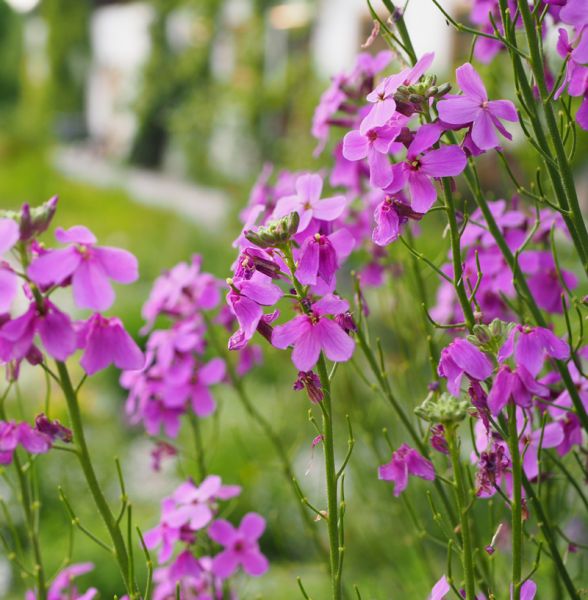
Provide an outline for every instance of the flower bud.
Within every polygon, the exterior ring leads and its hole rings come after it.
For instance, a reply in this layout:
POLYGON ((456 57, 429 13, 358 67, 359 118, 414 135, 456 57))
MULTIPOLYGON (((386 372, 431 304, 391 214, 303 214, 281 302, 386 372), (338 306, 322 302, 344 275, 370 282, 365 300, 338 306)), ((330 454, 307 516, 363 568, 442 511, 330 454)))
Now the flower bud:
POLYGON ((450 394, 446 393, 438 394, 432 391, 419 407, 415 408, 415 413, 426 421, 437 424, 440 423, 445 425, 462 421, 468 415, 469 403, 465 400, 459 399, 450 394))
POLYGON ((498 319, 494 319, 490 325, 480 324, 474 325, 472 334, 466 337, 468 341, 485 352, 492 354, 497 354, 515 325, 512 323, 506 323, 498 319))
POLYGON ((265 226, 261 227, 255 232, 250 230, 243 233, 246 239, 255 245, 262 248, 267 248, 278 247, 286 243, 296 232, 299 226, 300 218, 297 212, 293 212, 288 215, 276 221, 272 222, 265 226))
POLYGON ((1 213, 0 216, 13 219, 19 224, 20 230, 20 241, 28 241, 47 230, 51 222, 56 211, 58 200, 58 196, 54 196, 38 207, 31 208, 28 202, 24 204, 19 212, 13 211, 6 211, 1 213))

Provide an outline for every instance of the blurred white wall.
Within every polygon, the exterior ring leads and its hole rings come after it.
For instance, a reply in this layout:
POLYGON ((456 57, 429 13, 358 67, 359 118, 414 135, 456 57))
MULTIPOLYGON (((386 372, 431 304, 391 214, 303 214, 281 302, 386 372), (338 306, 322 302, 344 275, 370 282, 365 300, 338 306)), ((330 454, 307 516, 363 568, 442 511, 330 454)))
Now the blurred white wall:
POLYGON ((149 56, 150 48, 149 27, 154 16, 150 5, 138 2, 129 4, 101 7, 93 13, 91 21, 91 46, 92 62, 88 82, 87 105, 87 124, 91 137, 102 145, 108 153, 121 156, 127 152, 133 138, 137 124, 132 105, 137 96, 138 86, 142 67, 149 56))

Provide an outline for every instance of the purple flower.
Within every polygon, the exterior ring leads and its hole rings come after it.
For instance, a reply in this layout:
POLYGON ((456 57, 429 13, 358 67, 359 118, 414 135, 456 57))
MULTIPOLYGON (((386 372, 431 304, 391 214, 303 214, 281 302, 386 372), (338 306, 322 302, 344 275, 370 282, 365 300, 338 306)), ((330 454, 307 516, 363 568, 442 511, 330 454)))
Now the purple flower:
POLYGON ((212 568, 214 574, 224 579, 229 578, 237 569, 241 565, 245 572, 253 576, 259 576, 265 573, 269 567, 268 561, 260 551, 258 541, 265 528, 265 519, 256 513, 249 513, 244 516, 238 529, 234 528, 228 521, 222 520, 215 521, 208 530, 209 537, 224 547, 223 551, 214 557, 212 568))
POLYGON ((283 197, 278 200, 273 215, 274 219, 282 218, 295 211, 300 215, 300 220, 298 232, 304 231, 309 225, 313 218, 324 221, 333 221, 341 216, 347 205, 347 199, 343 196, 337 196, 321 199, 323 181, 320 175, 314 174, 305 174, 296 179, 296 195, 283 197))
POLYGON ((390 462, 379 467, 378 476, 380 480, 391 481, 394 483, 394 496, 398 497, 406 488, 408 483, 408 476, 411 475, 430 481, 435 480, 435 473, 433 465, 430 461, 426 459, 417 451, 406 444, 402 444, 393 454, 390 462))
POLYGON ((423 215, 415 211, 405 202, 402 199, 386 196, 384 200, 378 204, 374 212, 374 218, 376 225, 372 233, 372 241, 379 246, 385 246, 394 241, 398 238, 400 231, 400 226, 405 223, 410 219, 417 221, 421 219, 423 215))
MULTIPOLYGON (((0 314, 8 312, 16 295, 18 287, 18 279, 16 275, 7 263, 0 262, 0 314)), ((19 228, 17 223, 11 219, 0 219, 0 256, 9 251, 19 239, 19 228)))
POLYGON ((245 340, 251 339, 263 315, 263 310, 261 306, 272 306, 282 297, 283 293, 281 289, 272 283, 271 279, 260 273, 255 273, 249 280, 230 280, 231 290, 227 296, 227 301, 236 317, 245 340))
POLYGON ((57 420, 50 420, 44 413, 40 413, 35 419, 35 429, 39 432, 49 437, 52 442, 58 439, 64 441, 62 442, 70 443, 73 437, 72 432, 70 429, 64 426, 57 420))
POLYGON ((310 371, 318 360, 321 351, 323 351, 329 360, 336 362, 345 362, 351 358, 354 348, 354 342, 337 323, 325 316, 329 314, 343 314, 350 308, 347 302, 333 295, 327 295, 317 302, 311 305, 311 313, 298 316, 287 323, 274 328, 271 341, 276 348, 284 349, 293 344, 292 361, 299 371, 310 371))
POLYGON ((59 242, 70 245, 66 248, 51 251, 36 258, 29 267, 28 274, 33 281, 41 286, 63 285, 71 276, 72 280, 74 299, 79 307, 100 311, 107 310, 114 303, 115 295, 109 279, 125 284, 131 283, 137 280, 138 276, 137 260, 130 252, 116 248, 96 246, 96 239, 90 230, 83 226, 75 226, 67 230, 57 228, 55 235, 59 242))
POLYGON ((499 362, 503 362, 514 353, 516 365, 523 365, 533 377, 537 376, 543 365, 546 355, 559 360, 566 360, 570 355, 570 349, 568 344, 553 334, 550 330, 539 327, 532 327, 517 325, 512 331, 499 352, 498 357, 499 362))
POLYGON ((81 333, 85 350, 80 363, 88 375, 92 375, 112 364, 122 370, 141 370, 145 364, 145 358, 142 352, 126 330, 119 318, 105 318, 96 312, 84 325, 81 333))
POLYGON ((567 4, 560 10, 560 17, 563 22, 574 26, 578 28, 588 25, 588 6, 584 0, 568 0, 567 4))
POLYGON ((519 433, 520 445, 520 451, 523 458, 523 466, 526 476, 531 480, 535 479, 539 474, 538 458, 539 450, 547 448, 557 448, 564 440, 565 435, 561 423, 549 423, 542 429, 538 429, 534 431, 526 431, 519 433))
POLYGON ((386 126, 371 129, 363 134, 358 130, 348 131, 343 140, 343 157, 348 160, 355 161, 367 158, 370 171, 370 183, 375 187, 386 188, 392 181, 393 175, 388 155, 392 144, 399 134, 407 118, 398 115, 397 119, 386 126))
POLYGON ((40 454, 47 453, 50 449, 52 445, 51 437, 35 429, 25 422, 19 423, 11 421, 0 421, 0 464, 10 464, 13 458, 13 454, 19 444, 28 452, 32 454, 40 454))
POLYGON ((341 264, 350 254, 355 244, 355 240, 346 229, 341 229, 327 236, 319 233, 307 238, 302 245, 296 272, 297 279, 304 285, 316 285, 319 277, 329 286, 333 283, 336 272, 341 264))
POLYGON ((457 81, 465 95, 460 96, 446 96, 437 106, 440 119, 445 122, 454 125, 472 124, 471 135, 476 146, 482 150, 487 150, 498 147, 500 143, 496 133, 496 129, 508 139, 513 139, 502 124, 500 119, 515 122, 519 119, 514 104, 508 100, 500 100, 490 101, 485 87, 479 75, 470 63, 466 63, 456 70, 457 81))
POLYGON ((213 413, 216 407, 215 401, 208 387, 218 383, 225 377, 226 366, 224 361, 217 357, 212 359, 206 364, 192 370, 184 381, 172 381, 166 388, 164 394, 165 402, 168 407, 183 406, 188 398, 190 400, 194 413, 199 417, 203 418, 213 413))
POLYGON ((41 311, 35 302, 31 302, 29 308, 23 315, 4 324, 0 329, 0 358, 6 361, 11 360, 21 360, 32 352, 35 335, 39 335, 48 354, 57 360, 62 361, 71 355, 76 349, 76 335, 69 317, 60 311, 50 302, 46 300, 41 311), (2 344, 3 340, 7 344, 2 344))
MULTIPOLYGON (((61 570, 55 578, 47 591, 47 600, 91 600, 98 595, 97 589, 91 588, 81 594, 73 583, 74 578, 89 572, 94 568, 93 563, 83 563, 73 564, 61 570)), ((32 591, 27 591, 26 600, 37 600, 36 592, 32 591)))
POLYGON ((494 380, 492 388, 488 396, 488 406, 493 415, 498 415, 512 397, 514 401, 518 406, 525 407, 530 407, 533 396, 547 398, 549 391, 545 386, 537 382, 531 374, 523 365, 519 365, 514 372, 508 365, 502 365, 499 369, 494 380))
POLYGON ((465 374, 471 379, 477 381, 482 381, 489 377, 492 373, 493 369, 492 363, 485 354, 467 340, 457 339, 441 351, 441 356, 438 368, 438 374, 443 377, 447 378, 447 387, 451 394, 455 396, 459 396, 462 376, 465 374))
POLYGON ((392 194, 398 192, 408 185, 412 209, 419 213, 426 213, 434 203, 437 197, 437 191, 431 179, 434 178, 456 176, 464 170, 468 159, 462 149, 454 145, 445 146, 433 150, 429 150, 439 139, 443 129, 437 124, 428 124, 421 127, 408 147, 405 161, 392 165, 393 177, 392 182, 385 191, 392 194))
MULTIPOLYGON (((520 600, 534 600, 537 590, 537 586, 533 580, 527 580, 522 585, 520 591, 520 600)), ((512 587, 511 583, 511 600, 512 600, 513 596, 512 587)))
POLYGON ((450 586, 445 575, 443 575, 436 583, 432 589, 431 593, 428 598, 428 600, 443 600, 446 596, 451 590, 450 586))

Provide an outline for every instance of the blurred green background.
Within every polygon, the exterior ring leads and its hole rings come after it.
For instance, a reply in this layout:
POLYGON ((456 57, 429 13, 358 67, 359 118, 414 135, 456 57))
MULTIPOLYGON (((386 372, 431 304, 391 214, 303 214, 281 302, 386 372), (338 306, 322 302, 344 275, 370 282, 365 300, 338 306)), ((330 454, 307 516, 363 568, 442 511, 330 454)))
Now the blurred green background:
MULTIPOLYGON (((326 17, 341 43, 329 52, 353 57, 372 25, 362 1, 343 2, 355 25, 350 39, 334 3, 200 0, 154 0, 138 3, 59 0, 0 0, 0 209, 15 209, 25 200, 35 206, 57 193, 60 198, 55 225, 86 224, 103 243, 125 247, 137 255, 142 275, 137 284, 119 289, 114 311, 139 339, 140 309, 155 278, 165 269, 197 252, 204 256, 204 268, 224 279, 235 255, 230 243, 239 229, 237 215, 261 166, 267 161, 292 169, 319 169, 328 158, 312 159, 313 141, 309 134, 312 112, 327 81, 328 62, 315 59, 330 38, 318 35, 326 17)), ((412 481, 402 500, 394 500, 391 486, 377 481, 377 466, 390 458, 381 428, 387 428, 396 445, 407 439, 389 406, 348 367, 339 370, 335 392, 339 460, 346 454, 347 434, 343 416, 349 414, 357 442, 346 481, 348 553, 345 562, 347 586, 357 583, 364 599, 424 599, 445 569, 445 551, 420 536, 419 529, 435 530, 422 481, 412 481), (413 510, 423 522, 412 522, 413 510)), ((267 517, 270 525, 261 543, 273 566, 260 580, 242 579, 241 599, 288 599, 301 597, 295 582, 299 575, 315 600, 327 597, 325 569, 300 521, 297 501, 283 479, 279 463, 257 424, 250 421, 228 386, 217 386, 218 413, 203 424, 209 469, 245 489, 233 517, 254 509, 267 517)), ((151 471, 149 453, 152 447, 141 429, 126 426, 117 372, 109 369, 84 385, 82 406, 98 470, 114 505, 119 495, 113 458, 120 457, 136 521, 146 531, 158 521, 160 499, 186 477, 197 473, 189 431, 183 431, 178 445, 182 453, 160 473, 151 471)), ((410 410, 424 399, 431 376, 423 322, 415 307, 415 282, 410 258, 403 246, 391 248, 389 284, 369 295, 372 329, 382 337, 394 389, 410 410)), ((315 505, 323 507, 321 447, 313 451, 308 399, 290 389, 296 373, 286 355, 264 347, 266 361, 245 379, 248 392, 282 437, 302 486, 315 505)), ((69 455, 53 453, 36 461, 42 500, 42 544, 49 574, 56 570, 68 554, 71 528, 56 486, 60 485, 83 524, 100 536, 104 533, 78 468, 69 455)), ((120 592, 114 561, 77 530, 73 533, 75 562, 91 560, 97 568, 80 582, 98 586, 104 599, 120 592)), ((43 408, 46 381, 35 371, 25 368, 18 390, 8 401, 9 414, 30 419, 43 408)), ((431 214, 416 245, 438 264, 449 250, 441 222, 431 214)), ((0 598, 22 598, 27 585, 0 552, 0 598)), ((482 172, 497 198, 510 185, 490 158, 482 172)), ((446 70, 467 51, 460 39, 446 38, 443 56, 446 70)), ((497 507, 490 521, 479 519, 480 535, 489 542, 502 513, 497 507)), ((58 393, 52 389, 52 415, 68 421, 58 393)), ((567 510, 567 504, 554 496, 551 508, 556 519, 567 510)), ((9 477, 0 490, 8 504, 14 496, 9 477)), ((427 271, 422 272, 432 299, 437 280, 427 271)), ((497 72, 488 72, 492 86, 508 85, 497 72)), ((18 508, 11 511, 17 530, 25 531, 18 508)), ((533 159, 518 151, 518 170, 533 159)), ((135 548, 139 572, 144 568, 139 546, 135 548)), ((366 367, 358 356, 357 367, 364 372, 366 367)))

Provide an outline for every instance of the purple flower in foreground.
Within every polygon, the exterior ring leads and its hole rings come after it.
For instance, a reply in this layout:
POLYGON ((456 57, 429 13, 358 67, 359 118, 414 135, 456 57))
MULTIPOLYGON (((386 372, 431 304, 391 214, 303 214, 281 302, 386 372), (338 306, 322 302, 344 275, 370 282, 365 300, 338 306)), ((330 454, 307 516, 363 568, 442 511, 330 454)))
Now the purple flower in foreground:
POLYGON ((125 329, 119 318, 105 318, 96 312, 84 325, 81 333, 83 337, 85 350, 80 363, 89 376, 113 364, 120 369, 133 371, 142 369, 146 363, 143 353, 125 329))
POLYGON ((518 406, 525 407, 530 407, 533 396, 537 396, 543 398, 547 398, 549 394, 549 390, 543 385, 537 382, 531 374, 523 365, 519 365, 514 372, 508 365, 502 365, 499 369, 494 380, 492 388, 488 396, 488 406, 493 415, 498 415, 511 398, 511 397, 518 406))
POLYGON ((333 221, 340 217, 347 205, 347 199, 343 196, 337 196, 321 199, 321 194, 323 186, 323 181, 320 175, 314 174, 305 174, 296 179, 296 195, 279 198, 272 216, 275 219, 282 218, 293 212, 298 212, 300 219, 298 232, 304 231, 308 226, 313 218, 325 221, 333 221))
MULTIPOLYGON (((537 590, 537 586, 533 580, 528 580, 521 586, 520 593, 520 600, 534 600, 537 590)), ((511 586, 511 600, 512 600, 513 596, 512 589, 512 584, 511 586)))
POLYGON ((499 352, 498 357, 499 362, 503 362, 514 353, 516 365, 523 365, 533 377, 537 376, 543 365, 546 355, 559 360, 566 360, 570 354, 570 349, 568 344, 553 334, 549 329, 538 327, 525 327, 518 325, 512 331, 499 352))
POLYGON ((344 228, 329 235, 316 234, 307 238, 303 243, 300 253, 300 257, 296 271, 296 276, 303 285, 316 285, 319 277, 329 286, 333 283, 336 272, 342 263, 349 255, 353 249, 355 241, 351 234, 344 228))
MULTIPOLYGON (((93 570, 94 566, 92 563, 80 563, 73 564, 63 569, 54 579, 47 592, 47 600, 91 600, 97 596, 98 592, 95 588, 91 588, 83 593, 79 592, 73 582, 74 578, 93 570)), ((26 594, 26 600, 37 600, 36 592, 29 590, 26 594)))
POLYGON ((76 335, 69 317, 60 311, 50 302, 46 299, 42 312, 35 302, 31 302, 29 308, 23 315, 5 323, 0 329, 0 360, 20 360, 34 352, 34 337, 38 333, 48 354, 56 360, 63 361, 76 350, 76 335))
POLYGON ((492 363, 485 354, 467 340, 457 339, 442 350, 440 361, 438 367, 438 374, 443 377, 447 378, 447 387, 451 394, 455 396, 459 396, 462 377, 465 373, 470 379, 477 381, 482 381, 489 377, 492 373, 493 369, 492 363))
POLYGON ((464 94, 460 96, 456 95, 446 96, 437 106, 440 119, 446 123, 454 125, 472 124, 471 136, 473 141, 480 150, 487 150, 500 146, 496 130, 509 140, 513 138, 502 124, 501 119, 513 122, 518 120, 516 109, 513 103, 508 100, 489 100, 486 89, 479 75, 470 63, 466 63, 456 70, 456 78, 464 94))
POLYGON ((67 230, 60 228, 56 230, 55 237, 59 242, 70 245, 66 248, 49 251, 34 260, 28 270, 29 277, 36 283, 43 286, 64 284, 71 276, 72 280, 74 298, 78 307, 101 311, 106 310, 112 306, 115 295, 109 279, 125 284, 131 283, 137 280, 138 276, 137 260, 132 254, 122 249, 96 246, 96 239, 90 230, 83 226, 74 226, 67 230))
POLYGON ((384 188, 392 182, 392 171, 388 155, 391 146, 399 134, 406 119, 400 115, 396 121, 384 127, 379 127, 369 130, 364 134, 357 130, 350 131, 344 136, 342 153, 344 158, 351 161, 357 161, 367 158, 370 171, 370 183, 375 187, 384 188))
POLYGON ((433 182, 432 178, 449 177, 459 175, 465 168, 467 161, 466 156, 462 149, 455 145, 444 146, 440 148, 431 150, 432 146, 439 140, 442 130, 438 124, 429 124, 421 127, 408 147, 405 161, 392 165, 393 177, 392 182, 385 191, 392 194, 398 192, 407 186, 410 196, 412 209, 419 213, 426 213, 437 199, 437 191, 433 182))
POLYGON ((241 565, 246 573, 253 576, 259 576, 266 572, 269 567, 268 561, 259 549, 258 541, 265 528, 265 519, 256 513, 249 513, 244 516, 238 529, 234 528, 227 520, 217 520, 211 525, 208 531, 209 537, 223 546, 224 550, 213 559, 212 571, 217 576, 225 579, 231 576, 237 569, 241 565))
POLYGON ((337 362, 345 362, 351 358, 354 348, 354 342, 337 323, 327 317, 328 314, 335 315, 344 313, 350 308, 347 302, 333 295, 327 295, 317 302, 311 305, 310 314, 299 315, 289 322, 274 328, 271 341, 276 348, 284 349, 293 344, 292 361, 299 371, 310 371, 318 360, 321 351, 323 351, 328 359, 337 362))
POLYGON ((19 444, 28 452, 32 454, 42 454, 48 452, 52 446, 51 438, 47 435, 35 429, 25 422, 20 423, 0 421, 0 464, 11 464, 13 458, 13 454, 19 444))
POLYGON ((449 584, 445 575, 443 575, 436 583, 432 589, 431 593, 428 598, 428 600, 443 600, 449 592, 450 592, 451 588, 449 584))
POLYGON ((378 474, 380 480, 391 481, 394 483, 394 496, 398 496, 406 489, 408 482, 408 476, 411 475, 430 481, 435 480, 435 473, 433 465, 430 461, 426 459, 417 451, 406 444, 402 444, 397 451, 393 452, 390 462, 379 467, 378 474))
MULTIPOLYGON (((17 292, 18 286, 18 279, 16 275, 8 265, 0 261, 0 314, 8 312, 17 292)), ((9 251, 19 239, 19 228, 17 223, 11 219, 0 219, 0 256, 9 251)))
POLYGON ((588 25, 588 5, 585 0, 568 0, 567 4, 560 10, 560 17, 562 21, 578 28, 584 26, 588 25))

